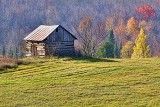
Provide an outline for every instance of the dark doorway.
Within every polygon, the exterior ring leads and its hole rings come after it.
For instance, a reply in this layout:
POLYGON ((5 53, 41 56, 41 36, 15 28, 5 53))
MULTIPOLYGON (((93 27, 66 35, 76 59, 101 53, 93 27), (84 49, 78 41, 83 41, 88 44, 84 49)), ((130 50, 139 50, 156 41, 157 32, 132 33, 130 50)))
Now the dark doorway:
POLYGON ((32 44, 31 49, 32 56, 37 56, 38 55, 37 52, 37 46, 34 44, 32 44))

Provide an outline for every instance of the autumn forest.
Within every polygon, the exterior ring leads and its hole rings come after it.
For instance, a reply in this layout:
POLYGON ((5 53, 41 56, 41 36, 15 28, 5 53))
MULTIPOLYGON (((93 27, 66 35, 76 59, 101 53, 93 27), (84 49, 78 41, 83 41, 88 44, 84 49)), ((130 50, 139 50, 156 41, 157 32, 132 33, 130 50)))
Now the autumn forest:
POLYGON ((66 0, 68 1, 62 0, 1 0, 0 3, 0 40, 0 49, 2 54, 4 54, 4 50, 5 48, 5 53, 13 51, 18 53, 23 54, 24 50, 24 43, 23 38, 40 25, 52 25, 56 24, 64 26, 68 30, 72 32, 78 39, 78 46, 77 50, 83 52, 81 53, 87 56, 106 57, 118 57, 129 58, 135 55, 135 51, 139 50, 138 44, 142 46, 139 47, 143 47, 145 51, 145 56, 160 57, 160 1, 158 0, 66 0), (104 52, 110 51, 109 54, 104 52), (111 50, 113 50, 113 54, 111 54, 111 50), (110 41, 114 44, 109 44, 110 41), (108 50, 103 49, 107 47, 108 50), (139 43, 143 41, 145 43, 139 43))

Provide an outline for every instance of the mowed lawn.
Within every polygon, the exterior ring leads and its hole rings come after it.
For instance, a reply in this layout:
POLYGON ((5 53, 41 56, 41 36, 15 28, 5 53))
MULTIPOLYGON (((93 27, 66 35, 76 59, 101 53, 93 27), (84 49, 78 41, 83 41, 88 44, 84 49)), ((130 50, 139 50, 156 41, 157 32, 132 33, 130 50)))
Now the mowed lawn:
POLYGON ((6 70, 1 72, 0 77, 0 106, 5 107, 68 107, 156 107, 160 106, 160 59, 156 58, 150 59, 141 59, 137 60, 125 59, 104 59, 74 58, 76 59, 68 58, 60 58, 42 59, 38 59, 25 59, 31 61, 31 63, 27 65, 20 65, 19 67, 6 70))

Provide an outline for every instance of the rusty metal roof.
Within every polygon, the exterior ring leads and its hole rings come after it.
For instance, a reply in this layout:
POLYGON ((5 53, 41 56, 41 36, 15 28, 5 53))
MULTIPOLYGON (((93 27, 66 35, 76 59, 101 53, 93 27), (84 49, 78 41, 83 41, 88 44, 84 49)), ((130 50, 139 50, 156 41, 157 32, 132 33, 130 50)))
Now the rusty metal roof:
POLYGON ((29 40, 34 41, 42 41, 48 37, 51 33, 57 29, 60 25, 48 26, 42 25, 40 26, 31 33, 26 37, 23 39, 29 41, 29 40))

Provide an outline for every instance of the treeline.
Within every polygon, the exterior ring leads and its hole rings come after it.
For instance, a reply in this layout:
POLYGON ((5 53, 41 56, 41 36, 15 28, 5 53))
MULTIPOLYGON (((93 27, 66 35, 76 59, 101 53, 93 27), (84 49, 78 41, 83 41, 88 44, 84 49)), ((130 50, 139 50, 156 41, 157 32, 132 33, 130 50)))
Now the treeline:
POLYGON ((6 47, 3 47, 1 53, 2 57, 5 58, 7 57, 12 58, 24 57, 25 56, 21 54, 20 56, 20 53, 18 47, 12 48, 10 46, 10 48, 7 52, 6 47))
POLYGON ((104 44, 108 44, 109 38, 106 37, 112 31, 114 35, 115 43, 112 50, 116 52, 115 57, 122 57, 121 52, 125 48, 135 46, 135 41, 139 33, 141 28, 143 28, 145 33, 147 36, 146 43, 150 46, 150 50, 151 56, 160 56, 160 26, 159 28, 160 20, 160 2, 156 0, 66 0, 6 0, 1 0, 0 3, 0 44, 1 52, 3 51, 3 47, 5 47, 5 51, 8 53, 16 47, 18 48, 18 53, 23 53, 21 50, 23 46, 23 41, 22 43, 23 38, 40 25, 44 24, 47 25, 59 24, 63 26, 76 35, 80 42, 79 42, 81 46, 79 47, 83 54, 87 56, 95 56, 99 50, 104 44))
POLYGON ((149 58, 151 57, 150 46, 151 45, 147 45, 147 36, 146 36, 144 31, 141 27, 141 29, 135 41, 136 42, 130 41, 128 41, 125 45, 124 47, 121 42, 120 46, 118 46, 117 41, 115 41, 113 30, 111 30, 108 36, 108 40, 101 45, 96 54, 95 57, 102 58, 149 58))

